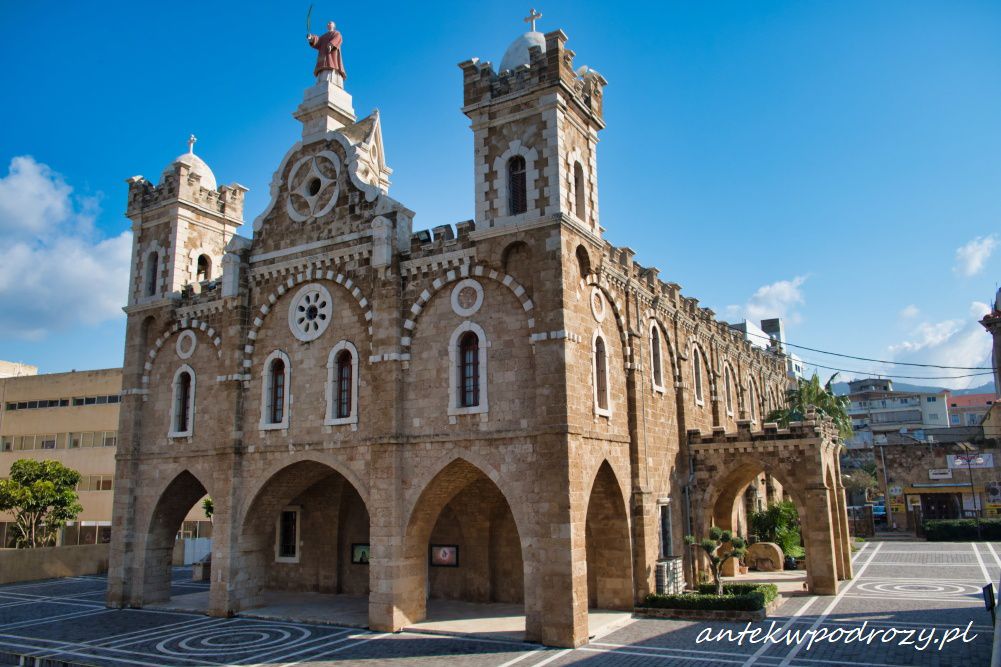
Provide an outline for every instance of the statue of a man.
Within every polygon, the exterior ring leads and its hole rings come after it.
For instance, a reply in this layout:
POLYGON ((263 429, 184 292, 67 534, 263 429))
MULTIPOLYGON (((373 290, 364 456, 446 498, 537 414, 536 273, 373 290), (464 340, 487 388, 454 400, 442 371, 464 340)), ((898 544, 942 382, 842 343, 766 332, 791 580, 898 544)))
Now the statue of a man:
POLYGON ((336 30, 335 22, 331 21, 327 23, 327 32, 320 36, 307 34, 307 40, 312 47, 318 50, 318 54, 314 74, 319 81, 332 81, 336 84, 341 85, 346 77, 341 51, 341 46, 343 41, 341 33, 336 30))

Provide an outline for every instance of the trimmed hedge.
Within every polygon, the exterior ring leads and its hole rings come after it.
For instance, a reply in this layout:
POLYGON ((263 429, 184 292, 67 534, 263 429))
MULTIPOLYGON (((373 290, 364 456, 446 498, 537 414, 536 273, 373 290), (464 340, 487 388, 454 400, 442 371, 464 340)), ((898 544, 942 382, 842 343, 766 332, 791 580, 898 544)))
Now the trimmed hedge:
POLYGON ((775 584, 727 584, 723 586, 724 595, 716 596, 714 584, 699 584, 697 592, 666 595, 651 594, 646 597, 644 606, 656 608, 679 609, 755 611, 762 609, 779 595, 775 584))
MULTIPOLYGON (((978 539, 976 519, 955 519, 951 520, 928 520, 923 523, 926 539, 930 541, 974 541, 978 539)), ((980 519, 981 533, 980 540, 1001 541, 1001 519, 980 519)))

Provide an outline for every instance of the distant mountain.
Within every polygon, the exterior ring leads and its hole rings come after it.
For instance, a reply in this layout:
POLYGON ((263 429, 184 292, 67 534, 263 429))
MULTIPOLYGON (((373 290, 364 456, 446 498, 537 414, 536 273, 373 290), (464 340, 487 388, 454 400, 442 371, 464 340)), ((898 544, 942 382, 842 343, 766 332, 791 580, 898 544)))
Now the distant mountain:
MULTIPOLYGON (((937 393, 946 390, 955 395, 959 395, 985 393, 994 393, 995 389, 993 380, 977 387, 959 390, 951 390, 943 387, 935 386, 917 385, 894 381, 893 384, 894 391, 906 391, 928 393, 937 393)), ((836 395, 847 394, 849 390, 848 382, 836 382, 833 386, 836 395)))

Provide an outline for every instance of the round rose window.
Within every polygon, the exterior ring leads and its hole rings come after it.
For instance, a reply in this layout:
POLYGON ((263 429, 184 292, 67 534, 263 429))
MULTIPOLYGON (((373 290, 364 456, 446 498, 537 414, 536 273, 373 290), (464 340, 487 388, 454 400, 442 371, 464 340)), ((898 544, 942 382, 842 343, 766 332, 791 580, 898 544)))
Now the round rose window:
POLYGON ((299 340, 306 342, 314 340, 323 334, 329 324, 332 314, 332 301, 328 290, 320 284, 311 284, 303 287, 296 293, 289 307, 289 326, 294 336, 299 340))

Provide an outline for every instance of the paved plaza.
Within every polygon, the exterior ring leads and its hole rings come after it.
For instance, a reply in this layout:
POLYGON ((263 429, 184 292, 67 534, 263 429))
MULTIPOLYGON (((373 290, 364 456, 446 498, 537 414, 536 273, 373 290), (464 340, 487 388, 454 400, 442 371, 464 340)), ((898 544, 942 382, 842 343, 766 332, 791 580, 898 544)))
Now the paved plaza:
MULTIPOLYGON (((808 638, 797 644, 720 641, 697 642, 697 638, 726 629, 741 631, 745 625, 627 618, 577 650, 558 650, 515 641, 416 632, 374 633, 363 629, 245 617, 223 619, 174 610, 107 610, 103 604, 105 581, 102 577, 80 577, 0 587, 0 664, 17 664, 21 655, 60 663, 115 666, 268 665, 451 665, 497 667, 532 667, 570 665, 758 665, 765 667, 844 665, 989 665, 993 632, 981 598, 981 586, 1001 579, 1001 544, 940 543, 877 541, 867 543, 855 555, 856 578, 843 586, 837 597, 792 596, 773 617, 752 627, 772 628, 774 637, 790 631, 858 630, 859 642, 817 640, 807 649, 808 638), (942 645, 948 632, 956 639, 942 645)), ((206 585, 189 581, 190 571, 177 569, 172 587, 175 597, 205 591, 206 585)))

